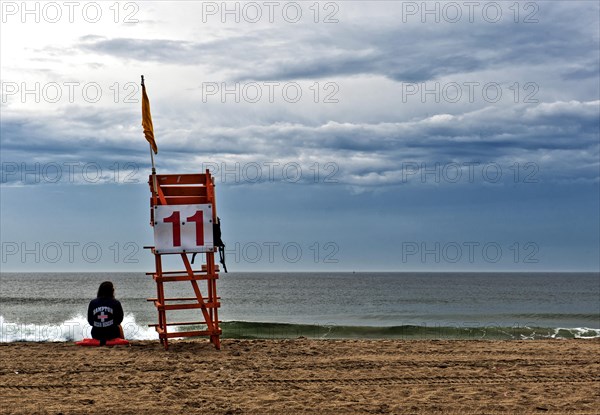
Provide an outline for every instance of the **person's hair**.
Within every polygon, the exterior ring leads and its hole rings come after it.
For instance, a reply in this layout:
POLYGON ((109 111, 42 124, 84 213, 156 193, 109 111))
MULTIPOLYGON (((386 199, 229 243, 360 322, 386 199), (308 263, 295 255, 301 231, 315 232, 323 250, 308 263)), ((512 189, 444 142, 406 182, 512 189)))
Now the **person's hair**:
POLYGON ((102 283, 101 283, 98 290, 97 297, 100 298, 114 298, 114 287, 111 281, 106 281, 102 283))

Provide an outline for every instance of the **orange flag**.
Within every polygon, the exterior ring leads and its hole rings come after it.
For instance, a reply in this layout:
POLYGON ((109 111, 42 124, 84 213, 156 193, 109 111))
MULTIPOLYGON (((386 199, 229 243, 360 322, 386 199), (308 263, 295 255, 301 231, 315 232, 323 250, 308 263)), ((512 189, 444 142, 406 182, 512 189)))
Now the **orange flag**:
POLYGON ((154 154, 157 154, 157 146, 155 141, 154 134, 152 119, 151 115, 149 99, 146 92, 143 76, 142 77, 142 122, 143 130, 146 140, 149 142, 154 154))

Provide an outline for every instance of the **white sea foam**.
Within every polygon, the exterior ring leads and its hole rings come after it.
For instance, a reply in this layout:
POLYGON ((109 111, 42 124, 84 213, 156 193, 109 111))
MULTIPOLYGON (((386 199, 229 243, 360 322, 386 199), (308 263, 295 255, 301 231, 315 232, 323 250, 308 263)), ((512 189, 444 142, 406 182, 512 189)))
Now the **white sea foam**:
POLYGON ((597 329, 582 327, 578 328, 555 328, 553 334, 549 336, 552 338, 561 338, 570 337, 563 335, 565 331, 571 334, 574 338, 583 339, 594 339, 600 337, 600 329, 597 329), (560 332, 563 331, 563 333, 560 332))
POLYGON ((600 329, 581 327, 569 328, 565 327, 551 328, 538 328, 525 326, 523 328, 531 331, 528 333, 520 333, 520 340, 548 339, 546 338, 559 339, 593 339, 600 338, 600 329))
MULTIPOLYGON (((40 342, 53 342, 76 341, 91 337, 91 327, 83 315, 79 314, 67 320, 57 324, 40 324, 8 322, 0 314, 0 343, 23 341, 40 342)), ((158 338, 155 329, 138 325, 133 314, 126 314, 123 321, 122 325, 126 339, 133 340, 153 340, 158 338)))

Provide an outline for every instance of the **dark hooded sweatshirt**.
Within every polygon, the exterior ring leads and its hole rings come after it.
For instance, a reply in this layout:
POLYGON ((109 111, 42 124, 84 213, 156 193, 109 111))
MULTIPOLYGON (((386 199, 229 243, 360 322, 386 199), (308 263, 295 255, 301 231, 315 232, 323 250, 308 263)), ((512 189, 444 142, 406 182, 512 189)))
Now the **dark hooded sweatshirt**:
POLYGON ((92 327, 91 334, 94 339, 103 340, 108 340, 121 337, 119 327, 123 320, 123 310, 120 302, 113 298, 96 298, 90 302, 88 309, 88 322, 92 327))

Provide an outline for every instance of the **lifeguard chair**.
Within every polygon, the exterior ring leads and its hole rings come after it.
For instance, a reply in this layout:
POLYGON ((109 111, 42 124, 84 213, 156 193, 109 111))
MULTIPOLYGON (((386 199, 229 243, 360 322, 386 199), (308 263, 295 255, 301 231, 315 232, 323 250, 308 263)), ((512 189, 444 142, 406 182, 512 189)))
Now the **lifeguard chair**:
POLYGON ((155 259, 155 271, 147 274, 153 276, 157 289, 157 297, 147 299, 154 304, 158 312, 158 323, 150 326, 155 327, 161 343, 168 349, 168 339, 176 337, 208 336, 216 349, 220 349, 220 336, 222 332, 219 326, 218 309, 220 305, 216 287, 219 268, 215 264, 215 253, 221 243, 215 201, 214 181, 208 169, 203 174, 188 174, 150 175, 149 182, 152 195, 151 200, 151 224, 154 229, 155 246, 145 248, 150 249, 155 259), (194 293, 193 297, 166 298, 164 283, 190 281, 194 293), (176 322, 167 322, 167 311, 200 309, 204 321, 176 322), (166 255, 180 256, 184 270, 163 271, 163 257, 166 255), (188 254, 203 256, 200 269, 193 270, 188 254), (201 330, 171 330, 176 327, 192 326, 207 326, 201 330), (202 291, 199 283, 203 281, 207 283, 202 291))

